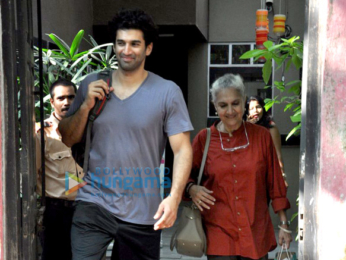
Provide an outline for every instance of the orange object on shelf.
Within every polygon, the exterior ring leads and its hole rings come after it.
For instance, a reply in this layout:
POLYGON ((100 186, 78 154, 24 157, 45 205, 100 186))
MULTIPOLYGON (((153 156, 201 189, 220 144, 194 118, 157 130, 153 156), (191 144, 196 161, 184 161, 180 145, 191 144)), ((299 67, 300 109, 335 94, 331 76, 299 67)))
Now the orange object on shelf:
POLYGON ((268 24, 268 11, 265 9, 258 9, 256 12, 256 27, 258 28, 262 27, 267 28, 268 24))
POLYGON ((256 45, 264 45, 262 44, 268 40, 268 32, 266 28, 259 28, 257 29, 256 30, 256 45))
MULTIPOLYGON (((263 43, 267 41, 268 39, 269 27, 268 10, 264 9, 258 9, 256 12, 256 48, 259 49, 265 49, 263 43)), ((264 62, 267 60, 263 57, 261 57, 257 60, 260 62, 264 62)))
POLYGON ((286 16, 282 14, 278 14, 274 16, 274 20, 273 33, 278 36, 281 36, 285 34, 285 28, 286 16))
MULTIPOLYGON (((262 50, 266 48, 265 47, 264 45, 257 45, 256 43, 256 49, 262 50)), ((263 57, 260 57, 257 61, 262 63, 266 62, 266 61, 265 57, 261 56, 263 57)))

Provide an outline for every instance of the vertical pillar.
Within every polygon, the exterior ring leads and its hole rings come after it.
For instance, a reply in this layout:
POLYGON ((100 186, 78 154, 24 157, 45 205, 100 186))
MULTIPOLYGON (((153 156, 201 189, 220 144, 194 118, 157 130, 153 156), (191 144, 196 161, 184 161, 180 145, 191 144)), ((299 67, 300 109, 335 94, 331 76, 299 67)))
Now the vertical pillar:
POLYGON ((17 260, 20 256, 21 250, 21 221, 20 198, 19 148, 18 105, 18 93, 16 67, 16 48, 15 21, 16 17, 15 12, 15 1, 1 0, 0 11, 1 34, 0 39, 0 88, 1 126, 1 150, 2 154, 1 167, 1 185, 2 219, 3 223, 1 227, 2 231, 1 243, 2 247, 1 256, 5 259, 17 260))
MULTIPOLYGON (((0 194, 3 194, 2 189, 3 182, 2 181, 3 177, 2 156, 3 151, 2 138, 2 102, 1 98, 0 99, 0 194)), ((0 260, 4 260, 3 256, 4 248, 4 241, 3 228, 2 229, 1 227, 3 227, 3 201, 1 199, 0 201, 0 260)), ((0 97, 2 97, 4 95, 3 94, 0 87, 0 97)), ((2 56, 1 47, 0 49, 0 57, 2 56)), ((2 71, 1 68, 1 61, 0 64, 0 71, 2 71)), ((1 42, 1 37, 0 40, 1 42)))
POLYGON ((346 232, 343 224, 346 214, 346 62, 345 58, 346 40, 346 15, 346 2, 342 0, 307 0, 307 23, 304 48, 303 85, 303 121, 305 129, 302 135, 302 150, 301 173, 305 183, 300 188, 305 190, 300 202, 303 207, 301 212, 303 219, 303 251, 298 259, 346 259, 346 232))
POLYGON ((22 207, 21 216, 22 229, 21 244, 22 248, 21 253, 23 259, 36 259, 36 219, 37 215, 36 192, 35 194, 36 186, 35 153, 34 132, 35 113, 34 112, 34 87, 33 70, 34 66, 33 51, 32 0, 16 0, 17 28, 16 32, 17 34, 16 40, 18 55, 18 61, 17 66, 18 76, 20 80, 19 86, 20 96, 20 136, 21 140, 20 159, 21 187, 21 209, 22 207))

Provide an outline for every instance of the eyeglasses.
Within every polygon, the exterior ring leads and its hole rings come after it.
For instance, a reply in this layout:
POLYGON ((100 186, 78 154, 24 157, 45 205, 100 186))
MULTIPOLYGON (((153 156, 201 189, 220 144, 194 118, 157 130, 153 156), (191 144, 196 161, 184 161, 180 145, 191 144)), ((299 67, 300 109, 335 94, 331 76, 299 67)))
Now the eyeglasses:
POLYGON ((239 149, 244 149, 249 146, 250 143, 249 142, 248 136, 245 125, 244 120, 243 122, 245 133, 245 135, 247 140, 247 144, 240 146, 232 148, 224 148, 223 146, 221 134, 219 130, 218 129, 220 139, 221 145, 222 150, 229 152, 231 152, 235 151, 239 149))

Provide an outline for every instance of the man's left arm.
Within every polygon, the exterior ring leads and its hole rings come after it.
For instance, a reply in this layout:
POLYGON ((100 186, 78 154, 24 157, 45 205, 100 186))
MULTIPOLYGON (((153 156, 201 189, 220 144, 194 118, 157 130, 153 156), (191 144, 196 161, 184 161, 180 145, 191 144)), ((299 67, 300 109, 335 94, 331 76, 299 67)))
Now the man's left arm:
POLYGON ((172 184, 171 191, 170 195, 161 202, 157 211, 153 219, 158 219, 154 226, 155 230, 172 227, 177 217, 177 212, 182 196, 185 186, 190 174, 192 163, 192 149, 190 141, 190 132, 183 132, 169 137, 169 141, 173 151, 174 156, 173 173, 173 179, 172 184))

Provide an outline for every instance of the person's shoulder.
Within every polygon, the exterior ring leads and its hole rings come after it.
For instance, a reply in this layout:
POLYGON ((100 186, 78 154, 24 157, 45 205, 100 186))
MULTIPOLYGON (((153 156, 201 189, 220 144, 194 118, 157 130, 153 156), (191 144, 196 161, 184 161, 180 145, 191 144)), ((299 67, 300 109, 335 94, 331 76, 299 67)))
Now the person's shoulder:
POLYGON ((90 83, 94 81, 98 80, 100 71, 96 71, 98 72, 93 72, 89 74, 79 83, 79 87, 86 88, 87 88, 90 83))
POLYGON ((99 72, 93 72, 89 74, 82 80, 83 85, 84 84, 86 83, 88 84, 93 81, 96 81, 98 77, 99 72))
POLYGON ((195 142, 199 141, 197 142, 205 143, 205 141, 207 137, 207 128, 203 128, 205 129, 200 130, 195 137, 194 140, 195 142))
POLYGON ((159 89, 166 91, 175 91, 180 90, 179 86, 174 82, 170 80, 164 78, 152 72, 148 71, 149 75, 148 74, 150 82, 150 83, 154 83, 155 87, 159 85, 159 89))
POLYGON ((197 135, 197 136, 206 137, 207 135, 207 129, 209 128, 205 128, 201 130, 200 130, 197 135))
POLYGON ((276 125, 274 121, 272 119, 269 123, 270 126, 275 127, 276 127, 276 125))
MULTIPOLYGON (((53 127, 53 123, 49 121, 51 120, 47 119, 44 122, 44 128, 45 130, 53 127)), ((42 127, 41 128, 41 124, 40 122, 36 122, 35 125, 35 132, 38 133, 39 133, 42 127)))
POLYGON ((84 96, 85 95, 87 91, 88 87, 89 84, 94 81, 98 80, 98 76, 99 72, 93 72, 89 74, 88 74, 81 82, 77 83, 79 89, 80 87, 84 96))

